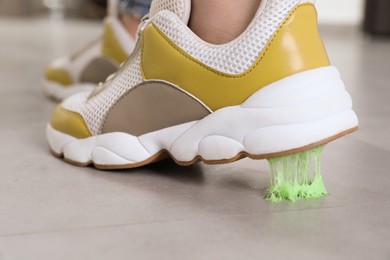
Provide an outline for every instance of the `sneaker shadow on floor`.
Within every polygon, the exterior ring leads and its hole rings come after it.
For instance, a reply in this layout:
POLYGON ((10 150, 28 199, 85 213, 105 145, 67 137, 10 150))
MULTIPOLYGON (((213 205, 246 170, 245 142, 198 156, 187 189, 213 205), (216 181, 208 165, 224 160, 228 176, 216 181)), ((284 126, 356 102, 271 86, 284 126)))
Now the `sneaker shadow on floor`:
POLYGON ((90 169, 95 169, 96 171, 110 175, 110 173, 122 175, 127 175, 129 174, 133 176, 136 175, 147 175, 148 177, 153 176, 167 178, 176 181, 176 182, 200 185, 204 183, 204 178, 203 169, 201 164, 197 164, 190 166, 185 167, 177 165, 171 159, 167 159, 148 165, 133 169, 113 170, 109 171, 103 170, 99 170, 90 165, 90 169))

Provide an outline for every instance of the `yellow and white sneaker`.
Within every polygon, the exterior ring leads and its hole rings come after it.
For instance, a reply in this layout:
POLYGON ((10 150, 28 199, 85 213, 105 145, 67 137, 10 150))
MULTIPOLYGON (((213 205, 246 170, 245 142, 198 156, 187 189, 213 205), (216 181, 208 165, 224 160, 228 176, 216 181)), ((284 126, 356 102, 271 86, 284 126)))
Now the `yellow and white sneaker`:
POLYGON ((53 152, 67 161, 82 166, 92 164, 103 169, 133 168, 148 164, 169 155, 180 165, 190 165, 201 160, 207 163, 225 163, 232 162, 247 156, 254 159, 272 158, 302 151, 325 144, 357 129, 359 121, 352 109, 352 103, 336 68, 331 66, 325 49, 318 33, 316 10, 313 1, 303 0, 263 0, 254 19, 242 35, 228 44, 214 45, 203 41, 189 29, 187 25, 190 15, 191 0, 157 0, 152 3, 149 18, 144 20, 139 32, 140 36, 134 51, 122 68, 102 85, 90 94, 80 94, 70 97, 57 107, 47 127, 47 138, 53 152))
POLYGON ((98 41, 94 42, 84 49, 75 54, 55 60, 45 70, 43 82, 43 91, 47 96, 58 100, 62 100, 67 97, 80 92, 91 91, 96 88, 99 83, 104 81, 109 75, 117 71, 119 65, 126 60, 134 48, 135 44, 135 40, 127 31, 119 20, 115 12, 116 6, 113 6, 117 1, 110 1, 110 7, 111 13, 104 21, 104 28, 103 35, 98 41))

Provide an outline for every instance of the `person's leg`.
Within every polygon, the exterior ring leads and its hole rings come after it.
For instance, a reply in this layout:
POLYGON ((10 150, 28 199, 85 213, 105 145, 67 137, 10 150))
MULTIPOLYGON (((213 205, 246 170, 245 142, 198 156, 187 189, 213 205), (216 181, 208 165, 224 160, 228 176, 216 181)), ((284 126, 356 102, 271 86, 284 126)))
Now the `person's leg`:
POLYGON ((239 0, 241 1, 233 0, 192 0, 192 12, 189 26, 198 36, 208 42, 216 44, 220 44, 228 42, 234 39, 242 33, 250 23, 259 7, 261 0, 239 0))
POLYGON ((138 26, 142 17, 148 13, 149 11, 152 0, 118 0, 120 5, 120 15, 122 23, 124 24, 128 31, 132 36, 135 36, 137 31, 138 26))

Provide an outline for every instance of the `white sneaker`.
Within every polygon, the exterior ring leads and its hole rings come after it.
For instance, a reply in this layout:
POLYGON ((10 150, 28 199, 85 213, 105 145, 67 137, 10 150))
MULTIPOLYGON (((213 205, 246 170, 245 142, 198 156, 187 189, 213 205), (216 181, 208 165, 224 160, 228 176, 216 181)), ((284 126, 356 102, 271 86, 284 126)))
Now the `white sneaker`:
POLYGON ((188 26, 191 0, 155 0, 152 4, 149 19, 143 21, 139 38, 134 51, 122 68, 103 85, 90 94, 81 94, 70 97, 57 107, 47 128, 47 136, 51 148, 56 155, 64 157, 66 161, 83 166, 93 163, 97 167, 107 169, 140 167, 170 155, 179 165, 190 165, 201 160, 207 163, 230 163, 247 156, 254 159, 266 159, 304 151, 322 145, 358 129, 358 120, 352 109, 352 102, 336 68, 331 65, 317 29, 317 14, 312 0, 263 0, 254 19, 243 34, 229 44, 215 45, 205 42, 192 32, 188 26))

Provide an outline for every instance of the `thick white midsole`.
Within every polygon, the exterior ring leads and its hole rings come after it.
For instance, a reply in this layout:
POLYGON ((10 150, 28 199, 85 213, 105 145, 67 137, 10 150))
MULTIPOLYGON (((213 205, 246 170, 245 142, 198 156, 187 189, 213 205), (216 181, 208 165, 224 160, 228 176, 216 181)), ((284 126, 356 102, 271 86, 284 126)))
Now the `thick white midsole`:
POLYGON ((64 155, 66 159, 83 164, 90 162, 100 165, 106 165, 115 166, 135 164, 147 160, 162 150, 168 150, 177 161, 188 162, 199 156, 208 161, 228 160, 243 152, 253 155, 274 154, 305 147, 347 131, 358 126, 358 119, 352 109, 352 103, 337 70, 333 67, 326 67, 297 74, 274 83, 260 90, 239 106, 228 107, 221 109, 198 121, 175 126, 137 137, 124 133, 108 133, 84 139, 77 139, 54 129, 48 124, 47 133, 50 146, 55 153, 64 155))
POLYGON ((61 101, 72 95, 83 92, 90 92, 94 90, 97 86, 96 84, 90 83, 80 83, 74 84, 67 86, 62 85, 56 82, 44 79, 42 81, 42 87, 44 94, 51 98, 53 98, 59 101, 61 101))

